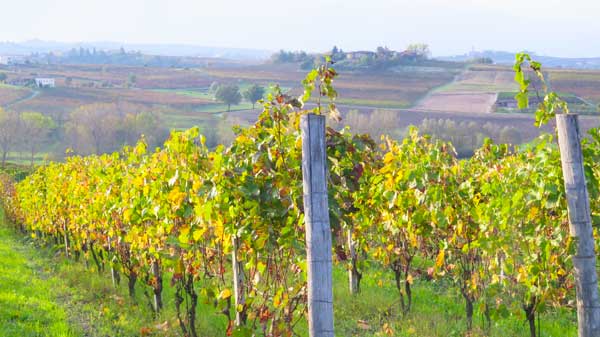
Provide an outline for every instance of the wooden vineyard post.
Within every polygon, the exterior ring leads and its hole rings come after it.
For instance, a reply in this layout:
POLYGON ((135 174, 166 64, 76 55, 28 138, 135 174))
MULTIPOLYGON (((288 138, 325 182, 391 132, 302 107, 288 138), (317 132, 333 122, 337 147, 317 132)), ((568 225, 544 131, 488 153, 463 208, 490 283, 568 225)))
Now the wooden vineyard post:
POLYGON ((163 307, 162 295, 163 285, 162 273, 158 259, 154 258, 152 262, 151 269, 152 274, 156 283, 153 288, 154 292, 154 297, 153 295, 154 303, 154 308, 157 313, 161 311, 163 307))
POLYGON ((558 136, 568 209, 571 236, 576 238, 576 253, 572 258, 574 267, 576 287, 578 326, 578 337, 600 337, 600 303, 598 291, 595 250, 591 221, 589 198, 585 179, 581 146, 581 137, 578 122, 578 116, 573 114, 558 114, 556 118, 557 122, 558 136))
POLYGON ((356 264, 357 262, 357 254, 353 238, 353 232, 352 227, 346 231, 347 239, 346 237, 349 254, 349 258, 351 262, 351 267, 348 271, 349 283, 349 290, 351 294, 357 294, 359 291, 359 284, 361 275, 358 273, 356 264))
POLYGON ((115 288, 117 287, 120 281, 120 277, 117 271, 114 266, 114 262, 113 260, 114 254, 110 235, 108 238, 108 250, 111 273, 111 275, 112 283, 115 288))
POLYGON ((325 137, 325 116, 312 114, 301 116, 303 190, 308 272, 308 305, 309 337, 334 337, 332 280, 332 242, 329 217, 327 187, 327 159, 325 137))
POLYGON ((232 263, 234 286, 234 299, 235 321, 236 326, 240 326, 244 324, 246 319, 244 307, 245 303, 244 288, 244 278, 243 267, 242 263, 238 260, 237 255, 239 246, 238 242, 238 238, 234 236, 232 240, 233 241, 232 252, 232 263), (242 311, 238 310, 238 306, 242 306, 242 311))
POLYGON ((66 222, 63 219, 63 229, 64 235, 65 253, 65 254, 68 259, 70 257, 69 248, 69 240, 67 230, 66 222))

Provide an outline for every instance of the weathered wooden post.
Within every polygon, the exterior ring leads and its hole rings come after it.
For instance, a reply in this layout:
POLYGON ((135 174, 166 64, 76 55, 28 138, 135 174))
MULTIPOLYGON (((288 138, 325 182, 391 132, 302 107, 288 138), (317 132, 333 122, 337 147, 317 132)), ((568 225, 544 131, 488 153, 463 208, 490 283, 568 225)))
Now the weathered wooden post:
POLYGON ((120 276, 114 265, 114 251, 113 249, 111 237, 109 235, 108 240, 108 252, 111 271, 111 275, 112 283, 115 288, 120 284, 120 276))
POLYGON ((358 258, 353 238, 353 229, 351 228, 347 230, 346 236, 347 244, 349 252, 349 256, 351 267, 348 271, 349 283, 349 290, 351 294, 357 294, 360 290, 359 286, 360 282, 361 275, 357 269, 357 262, 358 258))
POLYGON ((301 116, 302 146, 303 155, 302 162, 305 220, 308 273, 308 303, 309 337, 334 337, 332 279, 332 244, 328 206, 327 183, 327 161, 325 137, 325 116, 312 114, 301 116))
POLYGON ((154 308, 156 313, 160 312, 163 307, 162 293, 163 287, 163 283, 162 274, 159 261, 157 258, 154 258, 151 265, 151 271, 153 276, 156 283, 153 288, 154 296, 153 295, 154 303, 154 308))
POLYGON ((65 253, 67 258, 71 257, 70 256, 69 247, 70 245, 67 230, 67 225, 65 220, 63 220, 63 229, 64 235, 65 253))
POLYGON ((585 179, 581 146, 581 137, 578 122, 578 116, 574 114, 558 114, 556 118, 558 131, 558 136, 568 208, 571 236, 576 238, 576 254, 572 257, 575 273, 578 321, 578 337, 600 337, 600 303, 598 291, 595 250, 591 221, 589 198, 585 179))
POLYGON ((237 255, 239 246, 238 238, 234 236, 232 239, 233 243, 232 248, 232 263, 234 286, 234 299, 235 321, 236 326, 240 326, 244 324, 246 319, 245 315, 245 311, 239 311, 237 306, 244 306, 245 304, 244 280, 243 265, 238 259, 237 255))

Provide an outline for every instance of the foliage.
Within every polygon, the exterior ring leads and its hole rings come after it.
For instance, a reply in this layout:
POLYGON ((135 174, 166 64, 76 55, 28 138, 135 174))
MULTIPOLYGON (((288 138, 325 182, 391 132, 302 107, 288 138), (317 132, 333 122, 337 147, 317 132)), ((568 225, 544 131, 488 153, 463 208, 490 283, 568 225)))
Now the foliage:
POLYGON ((20 124, 21 140, 25 145, 26 148, 30 151, 31 157, 31 166, 33 166, 35 153, 41 145, 48 138, 51 131, 56 128, 54 120, 50 117, 37 112, 24 112, 20 114, 20 124))
POLYGON ((232 104, 238 104, 242 101, 242 96, 240 93, 239 87, 236 85, 222 85, 217 88, 215 94, 215 98, 223 103, 227 104, 229 113, 232 104))
POLYGON ((431 51, 429 45, 422 43, 414 43, 407 46, 406 51, 414 54, 419 58, 423 59, 427 59, 431 55, 431 51))
POLYGON ((22 135, 19 129, 20 124, 19 121, 19 117, 16 113, 9 111, 5 110, 0 107, 0 149, 2 152, 2 167, 6 166, 6 162, 8 154, 18 143, 22 135))
POLYGON ((261 99, 262 99, 265 93, 265 88, 256 84, 254 84, 246 89, 243 93, 244 98, 248 101, 252 103, 252 107, 254 110, 255 103, 261 99))
POLYGON ((308 60, 312 60, 312 57, 307 54, 306 52, 302 51, 290 51, 280 50, 279 52, 272 55, 271 58, 272 62, 277 63, 289 63, 304 62, 308 60))
POLYGON ((419 126, 419 130, 424 133, 430 135, 434 138, 449 142, 454 146, 459 158, 467 158, 472 156, 478 148, 482 146, 487 138, 492 139, 501 144, 509 144, 516 145, 522 143, 523 139, 518 129, 514 127, 504 126, 489 122, 482 124, 474 122, 458 122, 448 119, 424 119, 419 126))
POLYGON ((67 143, 73 144, 73 150, 80 154, 96 153, 97 154, 115 151, 127 144, 134 144, 142 135, 150 147, 159 146, 167 136, 167 131, 160 126, 161 122, 156 114, 139 110, 140 106, 120 103, 98 103, 81 106, 72 112, 65 128, 67 143))
POLYGON ((536 126, 540 126, 547 123, 556 113, 569 113, 569 108, 567 103, 555 92, 548 90, 544 75, 541 69, 541 63, 533 60, 529 54, 525 53, 518 53, 513 68, 515 72, 515 80, 519 85, 519 91, 515 97, 518 103, 519 109, 526 109, 529 105, 529 89, 533 82, 525 74, 522 68, 524 64, 528 64, 530 68, 541 82, 542 88, 543 99, 539 97, 540 94, 537 88, 533 87, 538 97, 539 103, 535 113, 536 119, 536 126))

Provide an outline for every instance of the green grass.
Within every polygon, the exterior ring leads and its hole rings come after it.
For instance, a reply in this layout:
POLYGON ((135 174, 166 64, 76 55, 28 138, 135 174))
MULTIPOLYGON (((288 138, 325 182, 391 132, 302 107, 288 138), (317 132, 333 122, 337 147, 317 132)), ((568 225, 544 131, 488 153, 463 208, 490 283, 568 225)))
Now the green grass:
MULTIPOLYGON (((514 99, 517 94, 516 90, 515 92, 512 91, 508 92, 499 92, 498 95, 498 99, 514 99)), ((559 92, 558 95, 563 98, 575 98, 576 96, 575 94, 569 93, 559 92)), ((537 93, 535 92, 529 92, 529 97, 537 97, 537 93)), ((543 93, 540 93, 540 96, 543 96, 543 93)))
MULTIPOLYGON (((180 331, 176 321, 173 289, 167 286, 164 293, 165 309, 159 317, 154 316, 143 293, 144 287, 138 282, 136 299, 129 298, 126 288, 126 279, 121 282, 121 286, 116 289, 112 286, 108 272, 99 275, 93 266, 86 267, 83 263, 64 258, 61 246, 49 247, 36 247, 31 239, 21 237, 6 225, 1 208, 0 209, 0 337, 12 337, 115 336, 139 336, 143 328, 151 332, 148 336, 180 336, 180 331)), ((198 330, 201 336, 217 336, 224 331, 227 323, 223 316, 201 298, 197 312, 198 330)), ((165 284, 170 280, 165 274, 165 284)))
MULTIPOLYGON (((218 113, 227 112, 228 108, 229 107, 225 104, 217 103, 213 104, 210 104, 204 105, 198 108, 197 111, 207 113, 218 113)), ((252 108, 252 104, 248 103, 243 103, 235 105, 231 105, 231 111, 246 110, 251 110, 252 108)))
POLYGON ((4 88, 11 89, 19 90, 24 89, 29 90, 29 88, 20 86, 11 85, 6 83, 0 82, 0 88, 4 88))
MULTIPOLYGON (((167 285, 170 278, 165 274, 164 310, 159 317, 154 317, 142 293, 144 288, 138 281, 137 296, 134 300, 128 297, 124 281, 116 290, 112 285, 107 271, 100 276, 92 265, 86 267, 84 263, 64 258, 61 247, 36 247, 31 239, 24 238, 4 225, 0 226, 0 336, 6 337, 53 336, 139 336, 142 329, 149 329, 149 336, 179 336, 180 332, 175 319, 173 289, 167 285)), ((413 309, 405 318, 400 315, 398 297, 391 272, 374 266, 366 272, 362 282, 362 292, 354 296, 348 292, 346 271, 338 264, 334 269, 334 298, 336 336, 385 336, 384 327, 388 327, 394 336, 467 336, 464 315, 464 301, 448 280, 429 281, 417 279, 414 285, 413 309)), ((528 336, 528 327, 521 312, 516 312, 506 318, 494 320, 490 335, 483 332, 483 318, 476 305, 472 337, 487 336, 495 337, 528 336)), ((574 311, 565 309, 541 314, 542 337, 576 336, 576 316, 574 311)), ((199 335, 208 337, 225 336, 226 320, 201 294, 197 314, 199 335)), ((307 325, 302 321, 297 330, 300 336, 307 335, 307 325)))
MULTIPOLYGON (((371 277, 363 278, 362 284, 363 292, 355 296, 350 295, 347 285, 347 274, 339 268, 334 271, 334 289, 336 336, 385 336, 382 330, 385 323, 391 328, 394 336, 467 336, 464 309, 464 300, 454 287, 445 280, 437 281, 416 280, 413 286, 413 309, 405 318, 401 317, 397 291, 394 285, 393 274, 389 271, 376 270, 371 273, 371 277)), ((483 328, 483 315, 477 310, 478 304, 476 304, 471 337, 487 336, 498 337, 529 336, 529 329, 524 317, 519 313, 492 322, 491 334, 486 334, 483 328)), ((575 336, 577 324, 575 312, 566 311, 552 312, 541 315, 541 336, 550 337, 575 336)))
POLYGON ((40 271, 43 267, 43 256, 30 247, 22 245, 6 226, 0 226, 0 336, 8 337, 12 336, 19 337, 50 336, 54 337, 71 336, 81 336, 81 331, 72 327, 68 322, 67 310, 56 303, 57 290, 62 286, 60 280, 56 278, 45 278, 40 271))
POLYGON ((387 108, 392 109, 396 108, 399 109, 411 107, 411 103, 407 101, 400 101, 378 100, 365 99, 351 98, 343 98, 341 97, 335 100, 337 104, 346 105, 367 106, 377 108, 387 108))

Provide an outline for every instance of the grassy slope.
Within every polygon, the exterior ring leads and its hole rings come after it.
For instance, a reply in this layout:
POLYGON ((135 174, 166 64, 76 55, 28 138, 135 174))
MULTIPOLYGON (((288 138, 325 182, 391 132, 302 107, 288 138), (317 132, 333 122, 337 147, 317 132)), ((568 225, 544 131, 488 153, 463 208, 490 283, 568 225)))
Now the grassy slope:
MULTIPOLYGON (((99 276, 93 267, 65 259, 61 254, 60 247, 35 247, 31 240, 22 238, 5 224, 2 211, 0 206, 0 337, 10 337, 117 336, 179 336, 180 332, 175 319, 173 288, 165 287, 165 311, 158 317, 154 317, 143 294, 143 287, 138 284, 137 297, 134 301, 128 297, 126 289, 126 280, 122 280, 120 288, 114 290, 108 275, 99 276)), ((217 336, 226 328, 226 320, 211 306, 200 302, 198 310, 198 330, 202 336, 217 336)))
POLYGON ((65 309, 55 303, 56 289, 60 287, 59 279, 53 278, 45 279, 40 273, 42 256, 32 248, 22 245, 6 227, 0 225, 0 335, 5 337, 16 336, 22 337, 35 336, 80 336, 80 331, 71 328, 67 321, 67 313, 65 309))
MULTIPOLYGON (((128 298, 123 285, 117 290, 112 288, 108 275, 99 276, 96 272, 80 263, 67 260, 49 248, 34 248, 30 241, 19 238, 11 230, 0 226, 0 336, 86 336, 139 336, 143 330, 148 332, 146 336, 179 336, 179 331, 174 318, 172 288, 165 287, 165 310, 159 318, 152 317, 139 287, 137 304, 128 298)), ((417 280, 414 286, 414 303, 413 312, 403 319, 399 317, 397 295, 390 272, 381 271, 367 275, 363 282, 363 292, 355 298, 347 290, 345 273, 339 265, 334 272, 335 319, 337 336, 385 336, 382 328, 385 324, 391 328, 392 336, 465 336, 462 300, 452 287, 444 282, 435 283, 417 280)), ((573 312, 563 311, 542 315, 542 337, 575 335, 576 320, 573 312)), ((224 336, 225 320, 213 307, 204 303, 201 296, 198 312, 198 330, 201 336, 224 336)), ((495 322, 490 336, 528 336, 528 331, 523 317, 513 316, 495 322)), ((474 336, 485 336, 481 329, 482 316, 476 312, 474 336)), ((302 323, 297 332, 306 335, 306 326, 302 323)))

